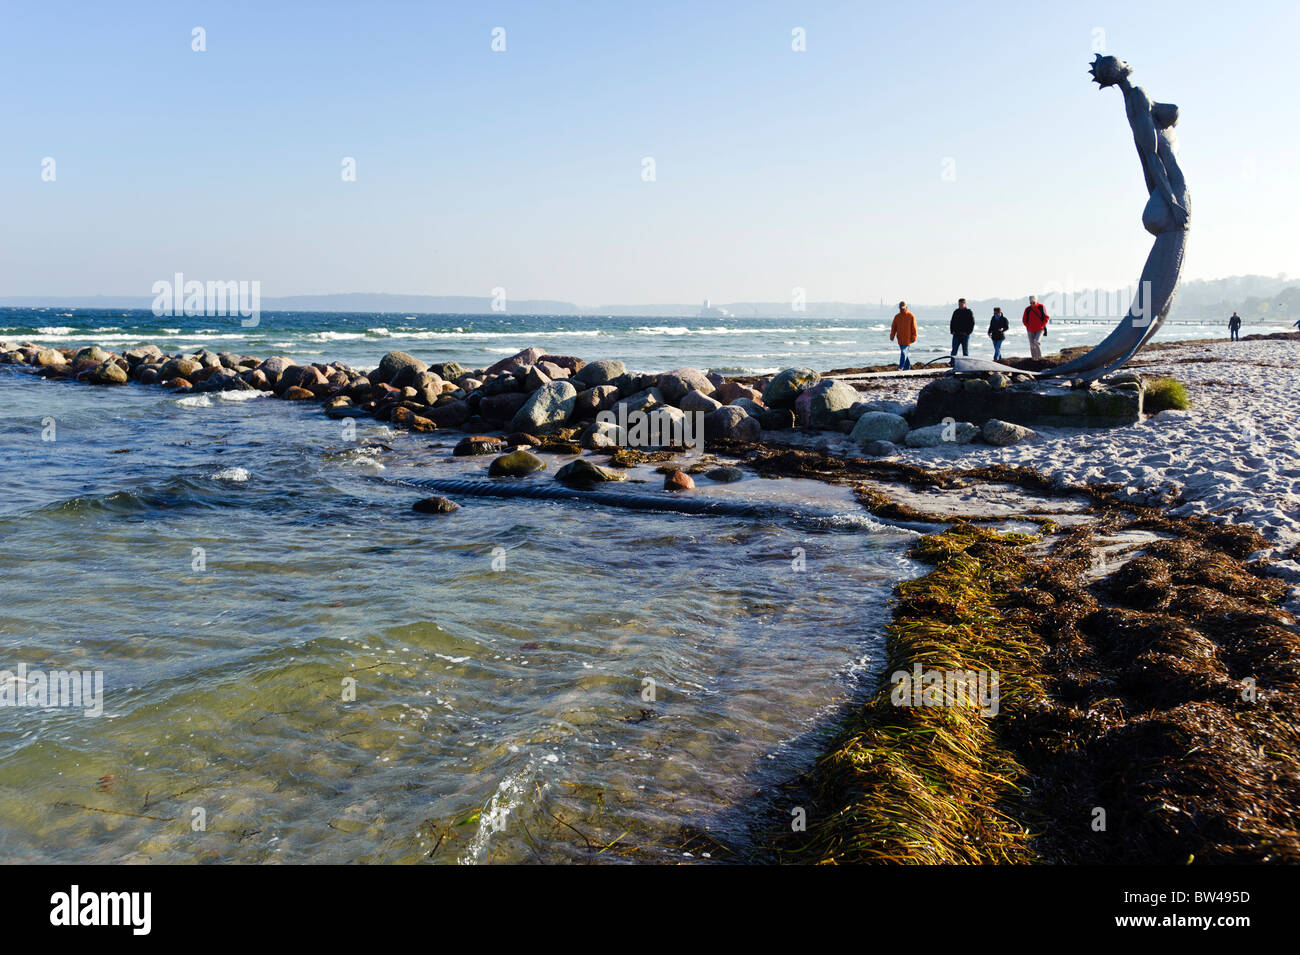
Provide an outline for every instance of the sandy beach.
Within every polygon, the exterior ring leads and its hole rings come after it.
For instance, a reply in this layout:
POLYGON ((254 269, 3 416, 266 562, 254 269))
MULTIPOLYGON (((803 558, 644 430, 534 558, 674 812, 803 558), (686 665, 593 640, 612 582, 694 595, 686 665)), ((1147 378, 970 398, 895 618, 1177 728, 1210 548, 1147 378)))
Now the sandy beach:
MULTIPOLYGON (((926 449, 899 448, 898 459, 919 464, 968 467, 980 464, 1032 466, 1058 484, 1118 483, 1124 496, 1140 502, 1159 503, 1176 499, 1169 513, 1252 525, 1268 540, 1277 571, 1300 583, 1300 418, 1296 414, 1300 387, 1300 341, 1265 340, 1178 345, 1144 353, 1129 366, 1144 375, 1173 377, 1185 383, 1193 400, 1191 409, 1164 411, 1130 427, 1086 430, 1038 427, 1039 439, 1002 448, 980 443, 948 444, 926 449)), ((869 381, 867 396, 904 402, 913 401, 922 382, 912 379, 894 382, 869 381)), ((838 453, 853 454, 858 450, 846 439, 830 439, 838 453)))

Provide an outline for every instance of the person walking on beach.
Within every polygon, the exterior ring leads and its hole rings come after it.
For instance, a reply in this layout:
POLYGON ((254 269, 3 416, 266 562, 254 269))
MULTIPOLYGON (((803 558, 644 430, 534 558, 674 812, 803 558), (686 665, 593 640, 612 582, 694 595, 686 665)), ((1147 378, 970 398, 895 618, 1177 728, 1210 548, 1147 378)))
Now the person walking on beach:
POLYGON ((995 307, 988 328, 988 334, 993 343, 994 349, 994 361, 1001 360, 1001 350, 1005 335, 1009 328, 1009 322, 1000 307, 995 307))
POLYGON ((1228 326, 1230 333, 1230 340, 1235 341, 1239 340, 1239 333, 1242 323, 1240 316, 1234 311, 1229 320, 1228 326))
POLYGON ((963 356, 969 356, 969 338, 975 328, 975 321, 973 313, 966 305, 966 300, 963 298, 958 300, 958 307, 952 314, 950 322, 950 331, 952 335, 952 348, 951 355, 955 357, 960 346, 963 356))
POLYGON ((896 340, 900 347, 900 354, 898 368, 902 370, 909 370, 911 366, 908 349, 918 338, 915 316, 908 310, 904 301, 899 301, 899 313, 894 317, 890 334, 890 341, 896 340))
POLYGON ((1047 326, 1050 320, 1043 305, 1037 302, 1036 296, 1031 296, 1022 317, 1022 321, 1027 330, 1031 352, 1031 356, 1035 359, 1041 359, 1040 338, 1046 335, 1047 326))

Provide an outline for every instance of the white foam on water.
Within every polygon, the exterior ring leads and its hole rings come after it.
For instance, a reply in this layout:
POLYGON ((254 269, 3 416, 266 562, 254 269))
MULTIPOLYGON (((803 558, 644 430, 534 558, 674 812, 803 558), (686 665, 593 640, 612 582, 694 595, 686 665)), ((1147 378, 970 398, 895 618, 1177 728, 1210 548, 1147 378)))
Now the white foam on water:
MULTIPOLYGON (((529 782, 535 778, 539 760, 531 760, 525 769, 509 775, 500 783, 480 815, 477 832, 458 861, 464 865, 476 864, 482 860, 494 835, 505 831, 511 815, 520 808, 529 790, 529 782)), ((545 792, 550 784, 542 783, 539 788, 539 793, 545 792)), ((557 762, 558 758, 547 755, 545 762, 557 762)))
POLYGON ((244 390, 240 391, 224 391, 215 393, 217 398, 222 401, 229 402, 239 402, 268 397, 270 393, 257 390, 244 390))
POLYGON ((205 393, 201 395, 193 395, 180 398, 175 402, 178 406, 190 408, 207 407, 212 407, 212 402, 211 397, 205 393))
POLYGON ((250 479, 250 473, 247 469, 240 467, 231 467, 220 470, 211 475, 211 479, 234 482, 244 482, 250 479))

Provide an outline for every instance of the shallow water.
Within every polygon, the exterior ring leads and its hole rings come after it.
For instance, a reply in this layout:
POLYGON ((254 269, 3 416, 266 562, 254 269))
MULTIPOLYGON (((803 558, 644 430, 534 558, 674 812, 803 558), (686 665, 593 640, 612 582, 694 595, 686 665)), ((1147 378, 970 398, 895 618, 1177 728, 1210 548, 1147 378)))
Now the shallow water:
MULTIPOLYGON (((677 860, 689 832, 700 829, 743 851, 750 845, 754 796, 808 765, 839 703, 856 693, 879 660, 890 587, 918 571, 903 554, 911 535, 866 521, 847 530, 821 531, 791 522, 627 512, 545 501, 473 499, 452 516, 419 515, 409 509, 418 492, 377 478, 456 476, 484 469, 487 459, 450 459, 453 436, 394 433, 376 422, 358 421, 355 442, 315 407, 262 399, 197 402, 136 385, 106 389, 38 379, 7 365, 0 368, 0 669, 102 671, 104 715, 63 708, 0 707, 0 850, 7 862, 677 860)), ((860 515, 843 488, 750 478, 738 485, 697 491, 805 502, 860 515)))

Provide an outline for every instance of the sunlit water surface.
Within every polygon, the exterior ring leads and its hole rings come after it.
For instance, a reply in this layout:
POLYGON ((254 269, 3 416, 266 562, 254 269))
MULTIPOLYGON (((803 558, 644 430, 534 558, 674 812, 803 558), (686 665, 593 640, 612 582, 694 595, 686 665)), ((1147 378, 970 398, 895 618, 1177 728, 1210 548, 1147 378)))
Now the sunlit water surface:
POLYGON ((543 501, 470 499, 451 516, 420 515, 409 509, 418 492, 380 478, 482 475, 487 459, 451 459, 455 436, 398 434, 365 419, 351 441, 316 408, 266 399, 198 401, 135 385, 106 389, 40 380, 8 365, 0 370, 0 669, 102 671, 104 715, 60 708, 0 707, 0 858, 7 862, 207 861, 420 862, 703 859, 702 831, 745 854, 767 819, 760 794, 809 765, 842 708, 879 665, 891 585, 918 571, 904 555, 910 534, 866 523, 844 489, 803 482, 759 480, 699 491, 771 498, 857 514, 860 523, 832 531, 792 522, 647 513, 543 501))

